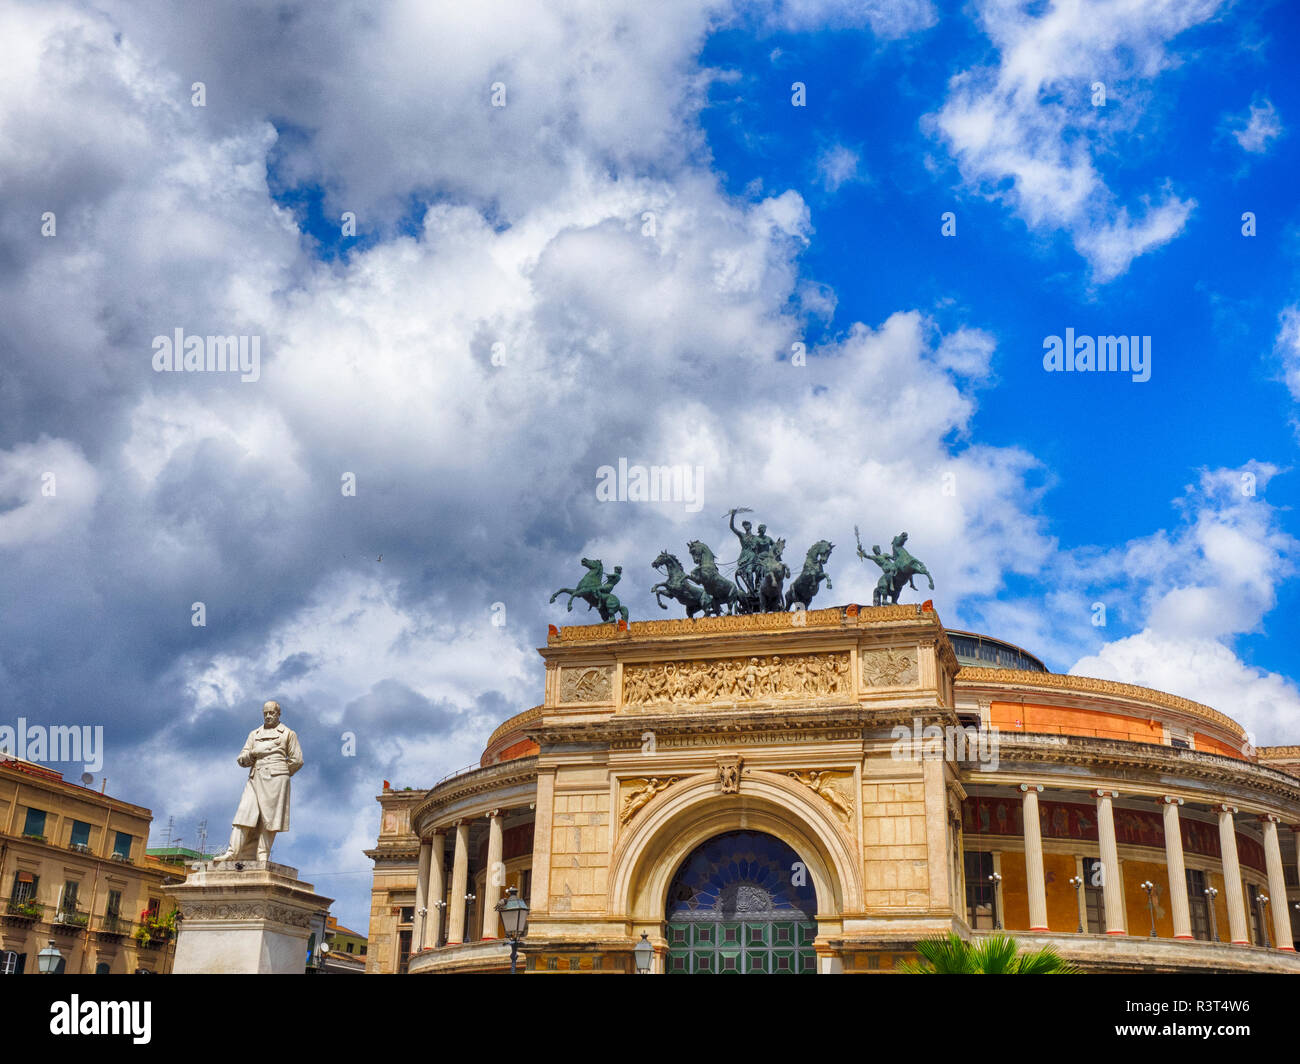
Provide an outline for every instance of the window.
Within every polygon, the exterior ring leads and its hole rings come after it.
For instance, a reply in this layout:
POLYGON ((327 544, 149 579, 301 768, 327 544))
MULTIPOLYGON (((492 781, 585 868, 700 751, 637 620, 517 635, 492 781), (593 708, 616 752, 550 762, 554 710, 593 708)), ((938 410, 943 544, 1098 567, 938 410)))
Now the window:
POLYGON ((110 965, 106 962, 100 962, 96 964, 95 973, 97 975, 105 975, 110 974, 110 965))
POLYGON ((521 874, 519 895, 523 901, 529 902, 531 895, 531 869, 524 869, 521 874))
POLYGON ((11 951, 2 951, 0 955, 0 975, 23 974, 26 955, 11 951))
POLYGON ((90 824, 75 820, 72 823, 70 838, 70 847, 74 849, 80 849, 89 850, 89 844, 90 824))
POLYGON ((31 837, 44 838, 47 813, 43 810, 28 808, 26 812, 25 824, 23 834, 31 837))
POLYGON ((1181 749, 1190 749, 1191 745, 1189 741, 1183 738, 1171 737, 1170 744, 1173 747, 1181 749))
POLYGON ((398 970, 399 974, 408 974, 412 940, 412 931, 408 930, 399 931, 399 959, 398 970))
POLYGON ((399 923, 404 924, 409 924, 413 923, 414 913, 414 906, 407 906, 400 909, 399 923))
POLYGON ((349 955, 354 953, 354 943, 348 942, 346 945, 346 951, 349 955))
POLYGON ((115 837, 113 856, 121 860, 129 860, 133 838, 131 835, 123 832, 116 832, 115 837))
POLYGON ((103 926, 104 930, 112 932, 118 930, 120 917, 121 891, 117 890, 109 890, 107 898, 103 926))
POLYGON ((1104 867, 1099 858, 1083 858, 1084 897, 1086 921, 1085 925, 1088 933, 1099 934, 1105 932, 1104 881, 1104 867))
POLYGON ((1194 938, 1207 941, 1212 940, 1210 921, 1210 913, 1209 900, 1205 892, 1208 885, 1204 871, 1192 869, 1186 869, 1186 876, 1192 931, 1194 938))
POLYGON ((965 852, 964 862, 966 885, 966 901, 968 922, 973 929, 992 929, 997 925, 995 884, 989 879, 994 870, 993 853, 981 851, 965 852))
POLYGON ((148 917, 152 919, 157 919, 159 915, 160 905, 160 899, 150 897, 145 910, 148 917))
POLYGON ((15 873, 11 895, 11 902, 18 904, 25 902, 35 902, 39 877, 29 872, 20 871, 15 873))
POLYGON ((64 885, 59 910, 65 913, 71 913, 76 911, 79 887, 79 883, 74 880, 67 880, 64 885))

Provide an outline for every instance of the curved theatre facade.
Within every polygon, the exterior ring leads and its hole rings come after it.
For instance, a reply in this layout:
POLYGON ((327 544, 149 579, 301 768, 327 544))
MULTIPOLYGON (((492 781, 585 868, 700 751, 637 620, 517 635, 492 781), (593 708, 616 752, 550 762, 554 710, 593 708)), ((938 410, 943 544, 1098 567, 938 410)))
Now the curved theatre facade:
POLYGON ((1300 971, 1297 836, 1300 831, 1300 747, 1252 750, 1240 725, 1211 707, 1145 688, 1048 672, 1033 655, 993 638, 945 630, 934 611, 908 605, 566 627, 549 631, 544 703, 504 722, 491 737, 480 763, 422 791, 384 791, 375 862, 368 970, 420 973, 502 970, 509 962, 494 906, 513 885, 532 907, 522 954, 528 972, 629 972, 642 931, 654 945, 658 972, 885 972, 910 955, 917 938, 952 930, 968 938, 1006 929, 1025 946, 1049 945, 1093 971, 1300 971))

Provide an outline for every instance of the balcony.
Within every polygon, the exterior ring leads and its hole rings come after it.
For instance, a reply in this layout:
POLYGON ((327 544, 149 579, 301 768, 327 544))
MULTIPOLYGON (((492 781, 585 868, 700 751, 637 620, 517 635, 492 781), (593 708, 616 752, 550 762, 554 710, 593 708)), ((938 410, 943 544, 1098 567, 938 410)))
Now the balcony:
POLYGON ((99 925, 95 931, 97 939, 105 942, 116 941, 133 933, 133 925, 131 921, 125 920, 115 913, 109 913, 100 918, 99 925))
POLYGON ((57 910, 51 924, 56 932, 66 934, 75 934, 85 930, 88 924, 88 913, 73 909, 57 910))
POLYGON ((0 915, 5 923, 23 926, 31 926, 43 918, 46 907, 33 901, 11 899, 6 904, 4 912, 0 915))
POLYGON ((86 843, 74 842, 70 842, 68 848, 73 852, 86 855, 91 855, 92 851, 90 846, 86 843))

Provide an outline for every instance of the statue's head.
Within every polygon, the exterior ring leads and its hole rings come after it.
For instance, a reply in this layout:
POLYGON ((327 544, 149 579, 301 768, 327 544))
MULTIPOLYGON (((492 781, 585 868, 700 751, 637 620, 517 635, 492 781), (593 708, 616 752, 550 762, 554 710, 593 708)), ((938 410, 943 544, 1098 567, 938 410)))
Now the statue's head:
POLYGON ((279 722, 281 714, 281 708, 278 702, 272 700, 264 703, 262 710, 265 727, 270 728, 277 726, 279 722))
POLYGON ((747 520, 742 521, 742 526, 747 533, 751 531, 752 527, 752 523, 747 520))
POLYGON ((765 534, 767 527, 765 524, 759 524, 757 531, 761 535, 765 534))
POLYGON ((616 565, 613 570, 614 573, 620 574, 622 570, 622 565, 616 565))

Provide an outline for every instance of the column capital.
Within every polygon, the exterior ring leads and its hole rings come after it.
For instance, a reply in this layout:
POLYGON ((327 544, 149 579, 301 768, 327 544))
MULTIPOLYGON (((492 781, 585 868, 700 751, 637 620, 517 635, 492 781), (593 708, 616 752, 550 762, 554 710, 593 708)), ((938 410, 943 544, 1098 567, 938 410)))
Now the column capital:
POLYGON ((1258 820, 1262 822, 1271 822, 1277 824, 1281 823, 1281 818, 1274 814, 1258 814, 1258 820))
POLYGON ((1238 807, 1225 803, 1217 803, 1213 806, 1217 811, 1235 814, 1239 811, 1238 807))
POLYGON ((499 819, 501 816, 501 810, 499 808, 490 810, 485 816, 490 820, 495 819, 499 819))
POLYGON ((1020 791, 1025 792, 1032 790, 1038 793, 1042 793, 1044 789, 1044 786, 1040 784, 1032 784, 1022 783, 1018 786, 1020 791))
POLYGON ((1118 791, 1103 788, 1099 788, 1093 790, 1093 795, 1098 798, 1110 798, 1115 799, 1119 797, 1118 791))
POLYGON ((1163 804, 1181 806, 1185 804, 1185 800, 1179 797, 1168 795, 1164 795, 1161 800, 1163 804))

